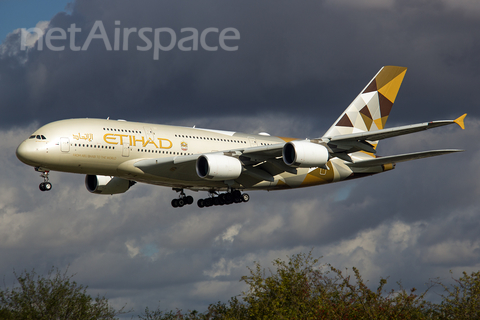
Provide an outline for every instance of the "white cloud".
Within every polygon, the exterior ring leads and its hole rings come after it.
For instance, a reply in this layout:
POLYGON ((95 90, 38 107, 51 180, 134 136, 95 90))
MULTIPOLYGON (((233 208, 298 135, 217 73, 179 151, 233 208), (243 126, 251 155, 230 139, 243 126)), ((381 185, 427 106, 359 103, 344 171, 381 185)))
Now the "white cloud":
POLYGON ((207 275, 212 278, 215 278, 219 276, 226 276, 230 275, 232 268, 241 266, 237 265, 230 260, 228 262, 225 258, 221 257, 220 260, 213 264, 211 270, 204 271, 204 274, 207 275))
POLYGON ((224 241, 233 242, 235 236, 238 235, 239 232, 242 227, 242 225, 240 224, 235 224, 227 229, 223 234, 216 237, 215 240, 216 241, 220 241, 220 240, 224 241))
POLYGON ((428 247, 422 255, 422 259, 424 263, 432 264, 451 265, 458 265, 465 266, 477 259, 480 251, 480 240, 473 241, 471 240, 447 240, 428 247))
POLYGON ((480 15, 480 5, 478 1, 476 0, 443 0, 444 3, 449 7, 454 9, 461 10, 464 14, 469 15, 473 15, 477 16, 480 15))
POLYGON ((17 58, 20 63, 24 64, 27 60, 27 53, 29 49, 33 48, 39 39, 41 37, 45 34, 45 30, 48 28, 50 21, 41 21, 33 28, 29 29, 23 28, 17 29, 13 31, 7 36, 7 40, 0 44, 0 57, 13 57, 17 58), (10 42, 8 38, 15 38, 17 41, 10 42), (23 45, 25 46, 22 51, 22 41, 24 41, 23 45), (21 52, 24 51, 24 54, 21 52), (29 30, 33 32, 29 32, 29 30))
POLYGON ((130 241, 125 242, 126 248, 127 246, 129 256, 132 258, 133 258, 139 254, 140 252, 140 248, 136 246, 135 247, 134 241, 130 240, 130 241))

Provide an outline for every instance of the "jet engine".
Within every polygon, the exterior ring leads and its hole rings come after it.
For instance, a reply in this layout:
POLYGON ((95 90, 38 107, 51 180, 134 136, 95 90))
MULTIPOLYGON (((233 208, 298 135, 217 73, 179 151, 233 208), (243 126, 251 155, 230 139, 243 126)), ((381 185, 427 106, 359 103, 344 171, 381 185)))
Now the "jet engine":
POLYGON ((286 164, 293 167, 309 168, 312 167, 325 167, 325 166, 329 159, 329 152, 325 146, 314 143, 307 141, 292 141, 285 144, 283 148, 283 159, 286 164))
POLYGON ((239 177, 242 171, 242 163, 236 158, 228 156, 216 154, 209 154, 207 155, 201 155, 197 160, 196 165, 196 169, 197 175, 201 178, 209 180, 219 181, 228 180, 233 180, 239 177))
POLYGON ((96 175, 86 175, 85 180, 85 184, 87 189, 90 193, 103 194, 117 194, 126 192, 135 182, 117 177, 106 176, 96 175))

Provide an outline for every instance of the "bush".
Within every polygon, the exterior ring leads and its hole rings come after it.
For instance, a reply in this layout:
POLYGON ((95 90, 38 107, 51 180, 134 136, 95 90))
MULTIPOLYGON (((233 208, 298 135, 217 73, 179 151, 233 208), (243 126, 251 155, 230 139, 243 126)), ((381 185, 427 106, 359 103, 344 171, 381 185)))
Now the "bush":
MULTIPOLYGON (((320 265, 318 259, 313 259, 312 254, 301 254, 290 256, 287 261, 276 259, 273 263, 275 270, 265 270, 259 263, 255 263, 253 268, 249 268, 250 275, 241 278, 248 286, 248 290, 226 302, 218 302, 209 306, 207 311, 200 313, 196 311, 162 311, 158 308, 152 311, 147 308, 138 318, 142 320, 202 320, 219 319, 223 320, 264 319, 436 319, 442 320, 453 319, 480 319, 480 271, 469 274, 465 273, 458 279, 453 278, 454 284, 446 287, 439 279, 431 281, 423 293, 417 295, 415 287, 407 291, 399 282, 397 290, 385 291, 388 278, 381 278, 375 291, 368 287, 357 269, 341 271, 328 264, 320 265), (426 301, 424 296, 434 286, 440 287, 443 291, 441 303, 437 304, 426 301)), ((18 275, 14 272, 18 285, 10 289, 6 288, 0 291, 0 319, 63 319, 116 319, 116 315, 124 314, 123 308, 118 311, 110 307, 106 298, 98 296, 93 298, 85 293, 87 288, 72 281, 73 277, 52 268, 47 277, 41 277, 33 271, 18 275)))
POLYGON ((432 314, 439 319, 480 319, 480 271, 473 272, 469 275, 465 272, 463 272, 463 276, 458 279, 452 278, 456 284, 449 286, 447 286, 438 281, 437 282, 444 290, 445 294, 441 294, 442 300, 441 304, 432 304, 432 314))
POLYGON ((68 276, 66 270, 63 274, 57 269, 52 268, 49 272, 47 277, 38 276, 34 270, 30 272, 24 272, 19 275, 15 272, 14 273, 18 285, 13 287, 12 289, 6 288, 0 290, 0 319, 33 319, 38 320, 49 319, 60 319, 64 320, 75 319, 115 319, 117 315, 125 313, 122 309, 118 311, 108 305, 108 300, 104 297, 97 296, 93 298, 85 292, 87 288, 71 280, 73 276, 68 276))
POLYGON ((188 320, 211 319, 239 320, 250 319, 389 319, 480 319, 480 271, 469 275, 465 274, 459 279, 454 279, 457 283, 448 288, 438 280, 430 281, 425 292, 418 294, 415 288, 408 290, 404 289, 401 283, 397 282, 398 290, 385 291, 388 278, 381 278, 376 290, 370 290, 356 268, 352 268, 352 274, 347 270, 343 272, 328 264, 319 265, 318 259, 313 259, 311 253, 290 256, 286 262, 278 259, 273 262, 275 271, 265 270, 258 262, 249 270, 251 275, 240 278, 248 285, 248 290, 237 297, 231 298, 227 303, 219 302, 210 305, 205 313, 201 314, 195 311, 183 314, 181 310, 165 312, 157 311, 152 312, 147 310, 148 317, 139 317, 145 320, 166 320, 181 319, 188 320), (425 300, 425 295, 435 284, 445 290, 441 304, 435 304, 425 300))
POLYGON ((426 292, 418 296, 413 289, 408 292, 399 284, 399 290, 395 291, 385 292, 384 288, 387 283, 387 279, 381 279, 376 291, 369 290, 357 269, 353 268, 354 279, 352 284, 351 276, 345 275, 339 270, 329 265, 318 266, 318 259, 313 259, 311 253, 294 255, 287 262, 277 259, 273 263, 276 268, 275 272, 269 271, 270 275, 266 276, 266 272, 257 262, 254 269, 250 268, 250 275, 242 278, 249 286, 249 290, 242 293, 244 302, 240 304, 235 300, 230 300, 226 309, 235 310, 235 316, 227 312, 225 319, 421 319, 424 315, 424 296, 426 292))

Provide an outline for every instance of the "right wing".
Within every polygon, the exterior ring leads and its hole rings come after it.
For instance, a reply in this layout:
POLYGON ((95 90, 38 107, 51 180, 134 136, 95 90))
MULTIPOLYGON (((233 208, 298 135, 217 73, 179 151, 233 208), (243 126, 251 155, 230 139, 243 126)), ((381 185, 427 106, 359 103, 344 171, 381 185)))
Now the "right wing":
POLYGON ((238 158, 242 163, 243 169, 242 173, 247 175, 256 180, 265 180, 273 183, 275 175, 285 172, 296 173, 296 168, 289 167, 282 161, 282 150, 285 143, 278 144, 236 149, 214 152, 190 155, 167 157, 129 161, 119 168, 125 172, 133 173, 137 170, 141 170, 137 173, 143 173, 155 176, 186 181, 205 181, 196 174, 196 161, 201 155, 216 154, 238 158))

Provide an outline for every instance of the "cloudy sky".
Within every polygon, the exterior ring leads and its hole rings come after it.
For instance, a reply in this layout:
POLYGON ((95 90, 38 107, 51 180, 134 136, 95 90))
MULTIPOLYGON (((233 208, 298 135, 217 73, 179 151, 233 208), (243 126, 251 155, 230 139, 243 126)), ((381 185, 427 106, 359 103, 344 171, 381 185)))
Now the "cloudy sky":
MULTIPOLYGON (((480 153, 478 139, 480 132, 480 105, 477 98, 480 86, 480 4, 474 0, 413 0, 233 1, 83 0, 67 1, 0 0, 0 135, 0 172, 0 274, 10 278, 13 270, 36 269, 40 274, 55 266, 76 273, 75 280, 89 287, 92 293, 105 294, 117 307, 125 303, 139 313, 144 307, 168 309, 182 308, 204 311, 209 302, 226 301, 246 288, 238 280, 256 260, 268 267, 273 259, 311 250, 321 261, 342 268, 356 266, 373 285, 383 276, 421 290, 428 278, 439 277, 448 282, 450 269, 457 275, 480 269, 480 153), (54 120, 77 117, 122 119, 242 131, 311 138, 320 136, 383 65, 401 65, 409 68, 386 127, 435 120, 453 119, 467 112, 466 130, 451 126, 381 142, 378 151, 383 155, 443 148, 463 148, 467 152, 400 164, 393 171, 359 180, 299 190, 272 192, 252 191, 250 203, 199 210, 196 206, 172 209, 169 201, 177 194, 166 188, 138 184, 124 195, 100 196, 87 193, 82 176, 52 172, 53 191, 43 194, 38 189, 39 175, 15 158, 15 147, 39 126, 54 120), (239 46, 235 52, 220 49, 218 34, 210 33, 206 38, 207 46, 219 46, 217 51, 199 50, 183 51, 177 45, 170 51, 136 50, 147 43, 135 32, 124 47, 124 28, 171 28, 180 40, 182 28, 195 28, 201 32, 207 28, 236 28, 241 39, 225 41, 228 46, 239 46), (44 32, 56 28, 67 30, 73 26, 80 29, 72 46, 70 39, 52 41, 51 45, 64 50, 39 49, 33 33, 23 51, 21 47, 21 29, 38 28, 44 32), (90 31, 100 20, 113 50, 101 39, 93 39, 83 51, 90 31), (119 50, 115 50, 115 32, 119 32, 119 50)), ((160 39, 163 46, 170 42, 165 33, 160 39)), ((193 193, 195 199, 206 195, 193 193)))

